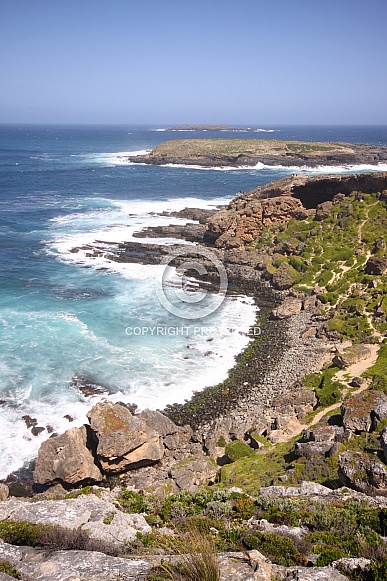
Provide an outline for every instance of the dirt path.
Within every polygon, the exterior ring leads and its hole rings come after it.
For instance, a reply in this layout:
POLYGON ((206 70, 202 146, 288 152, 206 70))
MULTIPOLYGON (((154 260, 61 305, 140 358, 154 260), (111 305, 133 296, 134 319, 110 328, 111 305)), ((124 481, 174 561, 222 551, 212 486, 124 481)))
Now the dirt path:
POLYGON ((346 378, 348 376, 352 378, 361 376, 362 373, 375 364, 380 344, 367 346, 371 349, 370 355, 365 359, 355 363, 345 369, 338 371, 333 378, 341 382, 346 386, 343 390, 341 400, 330 406, 323 409, 315 415, 311 421, 307 423, 303 423, 296 419, 291 420, 287 425, 285 430, 278 431, 278 436, 276 433, 276 442, 287 442, 305 430, 316 424, 327 414, 340 406, 350 391, 352 396, 360 393, 368 388, 370 383, 366 382, 356 390, 352 390, 346 378))

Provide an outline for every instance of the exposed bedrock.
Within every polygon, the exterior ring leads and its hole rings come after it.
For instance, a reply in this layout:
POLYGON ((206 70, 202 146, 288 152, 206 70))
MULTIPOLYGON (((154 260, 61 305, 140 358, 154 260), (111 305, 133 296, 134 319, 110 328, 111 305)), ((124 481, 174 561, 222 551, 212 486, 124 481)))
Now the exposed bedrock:
POLYGON ((240 247, 259 238, 264 227, 288 221, 293 218, 300 219, 305 219, 308 215, 316 213, 316 219, 321 220, 329 216, 329 204, 333 202, 339 194, 348 196, 353 190, 365 193, 381 192, 382 197, 387 187, 387 172, 371 172, 367 173, 336 175, 327 175, 310 177, 306 175, 295 175, 256 188, 248 192, 242 193, 232 200, 227 208, 216 213, 208 219, 204 240, 219 247, 227 248, 240 247))

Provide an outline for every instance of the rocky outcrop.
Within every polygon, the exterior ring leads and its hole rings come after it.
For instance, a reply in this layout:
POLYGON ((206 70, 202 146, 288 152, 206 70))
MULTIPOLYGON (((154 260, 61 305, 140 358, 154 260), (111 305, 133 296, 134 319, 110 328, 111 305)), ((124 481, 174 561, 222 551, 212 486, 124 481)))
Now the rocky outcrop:
POLYGON ((301 567, 289 570, 282 579, 282 581, 349 581, 347 577, 335 569, 331 567, 316 567, 310 568, 301 567))
POLYGON ((92 481, 96 482, 101 481, 102 475, 87 444, 90 435, 85 425, 79 428, 73 428, 58 436, 50 438, 41 444, 36 462, 34 474, 34 482, 46 485, 60 482, 72 485, 87 481, 92 481))
POLYGON ((344 485, 366 494, 387 496, 387 467, 376 458, 361 452, 345 452, 339 455, 339 467, 338 474, 341 481, 344 485))
POLYGON ((27 547, 17 547, 0 540, 0 558, 8 561, 27 579, 38 581, 116 581, 120 579, 127 581, 137 581, 144 578, 153 566, 147 559, 127 559, 110 556, 100 552, 71 550, 63 551, 44 551, 27 547))
POLYGON ((156 463, 161 460, 164 454, 164 449, 160 439, 160 435, 141 418, 132 414, 124 404, 114 404, 107 400, 96 405, 87 415, 92 429, 97 439, 97 447, 96 451, 97 457, 105 473, 119 473, 131 469, 156 463))
POLYGON ((251 242, 258 239, 264 226, 271 226, 277 223, 286 221, 299 216, 303 208, 302 203, 298 200, 292 197, 284 195, 279 197, 266 199, 249 201, 242 198, 238 198, 232 202, 228 210, 224 210, 217 213, 210 218, 207 223, 207 231, 205 237, 205 241, 215 241, 216 247, 224 247, 228 236, 233 236, 244 243, 251 242))
POLYGON ((289 297, 283 301, 281 305, 275 309, 273 309, 271 314, 274 319, 283 319, 294 315, 300 313, 302 306, 302 301, 295 298, 289 297))
POLYGON ((387 418, 387 397, 383 392, 373 391, 367 391, 359 394, 351 398, 341 405, 341 411, 344 428, 356 433, 363 432, 368 432, 376 428, 380 421, 387 418))
POLYGON ((0 520, 26 521, 36 523, 58 525, 70 529, 81 529, 89 532, 90 538, 121 546, 135 539, 137 532, 150 533, 152 529, 146 522, 143 516, 138 514, 126 514, 117 509, 113 503, 99 498, 93 494, 81 495, 75 498, 56 501, 52 500, 46 500, 30 503, 17 500, 9 500, 0 504, 0 520))
MULTIPOLYGON (((293 218, 302 220, 312 213, 318 222, 330 216, 332 206, 339 198, 338 194, 347 195, 356 190, 366 193, 370 193, 384 190, 387 186, 387 172, 337 175, 326 175, 310 177, 305 175, 296 175, 261 186, 245 193, 241 193, 229 204, 228 208, 211 216, 207 222, 208 226, 204 239, 211 243, 215 243, 219 247, 226 247, 230 237, 235 237, 244 244, 251 242, 259 238, 264 226, 269 226, 279 222, 285 222, 293 218)), ((385 268, 385 259, 371 258, 370 268, 380 270, 385 268)))
POLYGON ((343 353, 336 355, 333 359, 333 364, 340 368, 340 369, 344 369, 360 361, 368 358, 371 354, 370 348, 364 345, 354 345, 343 353))

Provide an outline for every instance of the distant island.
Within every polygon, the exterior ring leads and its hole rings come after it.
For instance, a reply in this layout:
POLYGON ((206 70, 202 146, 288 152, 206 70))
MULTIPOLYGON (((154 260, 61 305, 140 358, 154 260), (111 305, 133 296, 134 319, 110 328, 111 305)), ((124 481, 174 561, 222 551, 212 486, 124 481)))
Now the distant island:
POLYGON ((367 164, 376 165, 380 163, 387 163, 387 147, 358 144, 322 142, 308 142, 277 140, 247 139, 232 139, 211 138, 207 139, 194 139, 172 140, 164 142, 158 145, 149 153, 145 155, 129 156, 122 156, 122 158, 135 163, 142 163, 156 165, 176 164, 191 165, 206 167, 219 167, 230 166, 234 167, 249 166, 253 167, 260 163, 265 165, 274 166, 280 165, 289 166, 307 166, 314 167, 324 165, 330 166, 339 165, 367 164))
POLYGON ((248 127, 236 127, 224 125, 185 125, 172 127, 165 129, 168 131, 255 131, 255 129, 248 127))

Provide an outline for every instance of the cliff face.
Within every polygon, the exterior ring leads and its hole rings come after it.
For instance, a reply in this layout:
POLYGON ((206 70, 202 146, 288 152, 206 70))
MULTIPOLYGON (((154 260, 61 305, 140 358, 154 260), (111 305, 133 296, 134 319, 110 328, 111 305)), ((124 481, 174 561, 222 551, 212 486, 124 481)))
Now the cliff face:
POLYGON ((332 201, 335 196, 340 193, 346 195, 355 190, 368 193, 387 190, 387 172, 340 175, 327 175, 311 177, 304 175, 297 175, 264 185, 245 193, 240 193, 238 197, 231 201, 227 209, 218 212, 208 219, 205 240, 210 243, 214 243, 218 248, 235 248, 258 239, 264 227, 286 222, 293 218, 304 219, 321 204, 332 201))

